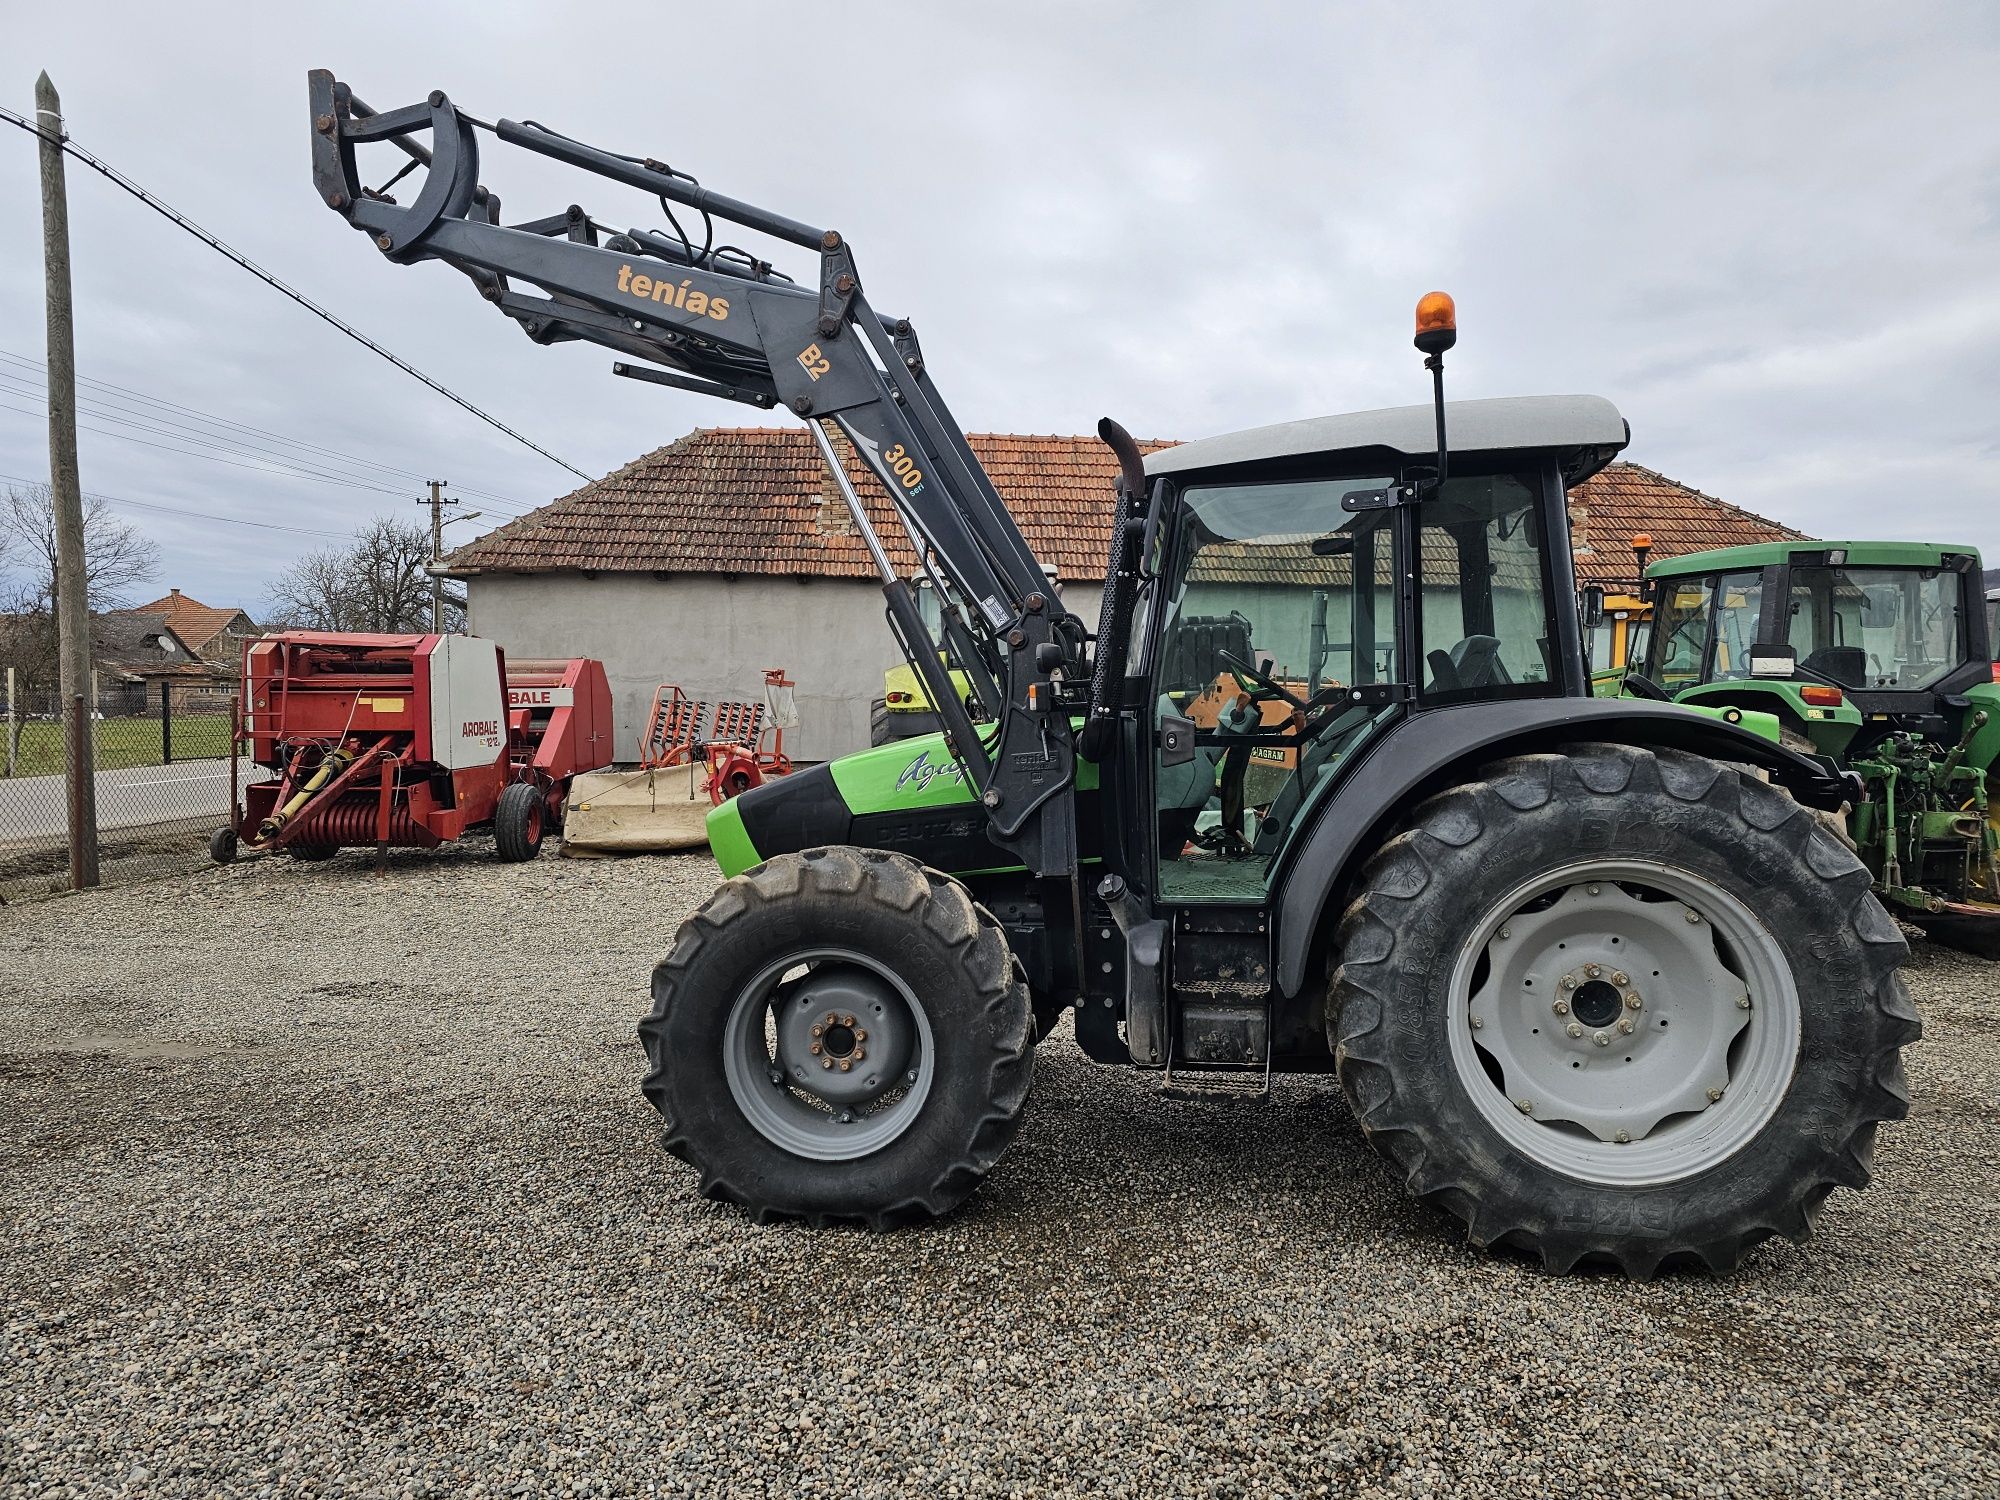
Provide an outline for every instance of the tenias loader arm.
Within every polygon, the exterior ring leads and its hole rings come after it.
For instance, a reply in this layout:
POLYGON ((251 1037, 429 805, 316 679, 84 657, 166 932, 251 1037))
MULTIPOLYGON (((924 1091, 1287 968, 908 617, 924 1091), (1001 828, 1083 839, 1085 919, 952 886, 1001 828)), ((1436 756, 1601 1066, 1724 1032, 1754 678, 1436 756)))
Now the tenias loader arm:
MULTIPOLYGON (((324 69, 309 74, 315 189, 394 262, 440 260, 460 270, 537 344, 585 339, 624 354, 614 373, 801 415, 815 438, 882 579, 891 624, 985 810, 992 839, 1040 878, 1073 879, 1077 867, 1071 717, 1088 706, 1087 632, 1062 603, 930 379, 911 322, 879 313, 867 298, 850 248, 841 235, 710 191, 661 161, 597 150, 531 121, 477 121, 436 91, 422 104, 376 113, 324 69), (502 224, 498 197, 479 184, 478 132, 656 196, 677 233, 609 228, 578 206, 528 223, 502 224), (962 698, 830 441, 823 423, 835 425, 883 485, 942 599, 952 653, 994 729, 976 730, 962 698), (355 147, 388 141, 429 171, 409 204, 362 185, 355 147), (748 251, 714 242, 717 223, 732 224, 818 254, 817 285, 797 284, 748 251), (700 238, 679 234, 674 204, 700 218, 700 238)), ((1140 486, 1138 450, 1117 430, 1110 431, 1135 494, 1140 486)))

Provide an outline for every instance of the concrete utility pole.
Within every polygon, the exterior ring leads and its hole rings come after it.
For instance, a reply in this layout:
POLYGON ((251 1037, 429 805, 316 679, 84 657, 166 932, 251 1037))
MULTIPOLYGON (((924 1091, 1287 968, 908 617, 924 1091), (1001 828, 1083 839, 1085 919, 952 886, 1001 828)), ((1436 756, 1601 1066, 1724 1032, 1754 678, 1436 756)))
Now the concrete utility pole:
POLYGON ((476 519, 481 513, 474 511, 446 520, 444 510, 446 506, 456 506, 462 502, 444 496, 442 492, 449 482, 442 480, 429 480, 429 500, 418 500, 419 505, 428 505, 431 513, 432 539, 431 563, 432 587, 432 613, 431 628, 433 633, 442 633, 444 616, 444 580, 436 571, 442 564, 442 533, 445 526, 456 521, 476 519))
MULTIPOLYGON (((75 369, 62 121, 58 92, 44 70, 36 83, 47 316, 47 390, 50 462, 56 536, 55 607, 57 615, 61 701, 67 714, 89 693, 94 708, 84 528, 76 432, 75 369)), ((87 709, 69 733, 70 757, 69 836, 71 884, 76 888, 95 886, 99 880, 91 720, 87 709)))

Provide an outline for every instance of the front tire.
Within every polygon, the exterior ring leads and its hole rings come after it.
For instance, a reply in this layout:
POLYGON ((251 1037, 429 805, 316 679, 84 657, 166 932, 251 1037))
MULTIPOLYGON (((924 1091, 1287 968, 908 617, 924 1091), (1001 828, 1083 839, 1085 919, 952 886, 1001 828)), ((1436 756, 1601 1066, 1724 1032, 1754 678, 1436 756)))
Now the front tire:
POLYGON ((653 972, 654 1009, 639 1028, 649 1064, 643 1090, 665 1121, 665 1145, 698 1169, 703 1194, 745 1206, 760 1222, 799 1217, 815 1225, 854 1221, 876 1230, 946 1213, 977 1188, 1017 1132, 1032 1076, 1034 1024, 1026 981, 998 923, 951 878, 884 851, 832 846, 779 856, 726 883, 681 926, 671 954, 653 972))
POLYGON ((1596 744, 1500 762, 1418 807, 1411 826, 1376 853, 1340 926, 1328 1024, 1341 1082, 1370 1141, 1399 1171, 1414 1194, 1456 1214, 1475 1244, 1515 1246, 1561 1273, 1582 1262, 1606 1262, 1638 1278, 1681 1260, 1727 1270, 1748 1247, 1776 1234, 1802 1240, 1831 1188, 1865 1186, 1876 1125, 1908 1109, 1899 1052, 1921 1029, 1896 970, 1908 951, 1899 930, 1873 896, 1865 867, 1783 791, 1694 755, 1596 744))

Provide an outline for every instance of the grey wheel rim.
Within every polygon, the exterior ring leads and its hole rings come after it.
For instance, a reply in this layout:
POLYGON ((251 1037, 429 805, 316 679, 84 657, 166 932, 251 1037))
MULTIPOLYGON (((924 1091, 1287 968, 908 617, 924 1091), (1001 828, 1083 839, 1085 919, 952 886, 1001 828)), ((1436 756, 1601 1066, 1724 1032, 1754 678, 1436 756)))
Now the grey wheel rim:
POLYGON ((1774 936, 1741 901, 1700 874, 1652 862, 1606 859, 1577 862, 1522 884, 1479 920, 1454 969, 1448 1003, 1450 1050, 1459 1081, 1482 1116, 1513 1148, 1542 1166, 1582 1181, 1636 1187, 1674 1182, 1709 1169, 1748 1145, 1769 1121, 1791 1084, 1800 1041, 1800 1007, 1789 964, 1774 936))
POLYGON ((921 1113, 933 1079, 935 1052, 927 1015, 903 978, 877 960, 853 950, 828 946, 790 953, 767 964, 735 998, 723 1030, 723 1063, 730 1094, 750 1124, 770 1142, 801 1158, 824 1161, 852 1160, 882 1149, 907 1131, 921 1113))

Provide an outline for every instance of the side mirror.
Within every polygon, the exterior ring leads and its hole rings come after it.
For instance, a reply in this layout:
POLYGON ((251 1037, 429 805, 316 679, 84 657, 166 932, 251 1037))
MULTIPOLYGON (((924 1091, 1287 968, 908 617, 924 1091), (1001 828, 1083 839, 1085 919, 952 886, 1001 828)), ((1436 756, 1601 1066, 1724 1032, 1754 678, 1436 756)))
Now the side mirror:
POLYGON ((1602 586, 1593 584, 1586 586, 1579 591, 1579 606, 1582 626, 1586 629, 1593 629, 1604 623, 1606 593, 1602 586))
POLYGON ((1749 661, 1750 675, 1754 678, 1770 678, 1789 679, 1795 675, 1796 651, 1790 644, 1756 643, 1749 648, 1749 661))

